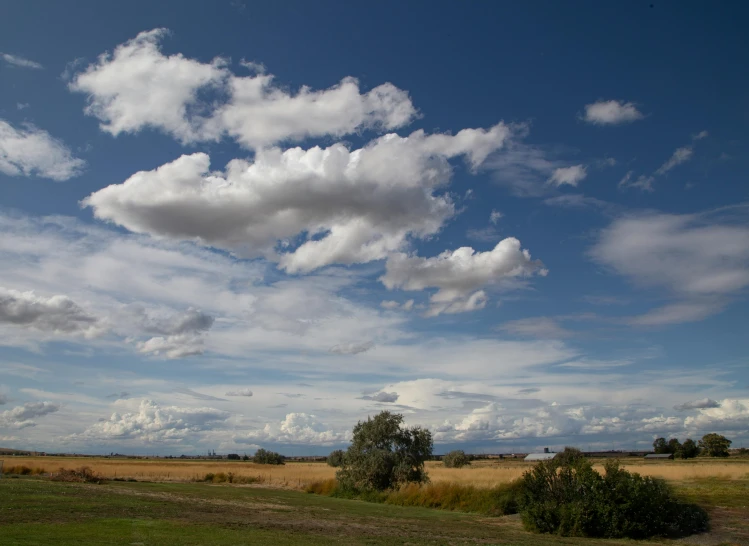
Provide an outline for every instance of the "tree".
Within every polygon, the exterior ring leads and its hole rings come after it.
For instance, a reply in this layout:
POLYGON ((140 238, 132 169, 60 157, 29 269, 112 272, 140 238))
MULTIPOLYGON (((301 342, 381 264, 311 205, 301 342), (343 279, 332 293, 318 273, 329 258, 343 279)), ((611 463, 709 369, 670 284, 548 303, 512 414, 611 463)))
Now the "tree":
POLYGON ((681 451, 682 447, 678 439, 675 438, 671 438, 668 442, 667 447, 668 451, 667 452, 672 454, 676 454, 681 451))
POLYGON ((343 465, 345 454, 344 450, 335 450, 330 453, 327 459, 327 464, 332 467, 339 467, 343 465))
POLYGON ((231 453, 227 455, 227 459, 230 460, 239 460, 242 458, 237 454, 235 454, 231 453))
POLYGON ((716 433, 705 434, 699 442, 699 446, 703 451, 706 454, 712 457, 728 457, 729 455, 728 450, 732 442, 723 436, 716 433))
POLYGON ((653 443, 653 449, 656 454, 664 454, 668 453, 668 445, 665 439, 661 437, 656 439, 653 443))
POLYGON ((467 465, 471 464, 469 456, 462 450, 455 450, 446 454, 443 458, 443 463, 445 467, 450 468, 460 468, 467 465))
POLYGON ((266 450, 261 448, 257 450, 253 458, 253 462, 260 464, 285 465, 284 461, 285 457, 278 453, 266 450))
POLYGON ((695 458, 699 453, 699 448, 695 442, 689 438, 682 444, 679 456, 683 459, 695 458))
POLYGON ((380 491, 393 488, 409 482, 423 483, 429 480, 424 468, 424 463, 432 456, 433 444, 431 432, 420 427, 407 428, 403 426, 403 415, 383 411, 376 416, 360 422, 353 428, 353 440, 346 453, 342 465, 336 474, 337 479, 342 489, 352 491, 380 491))

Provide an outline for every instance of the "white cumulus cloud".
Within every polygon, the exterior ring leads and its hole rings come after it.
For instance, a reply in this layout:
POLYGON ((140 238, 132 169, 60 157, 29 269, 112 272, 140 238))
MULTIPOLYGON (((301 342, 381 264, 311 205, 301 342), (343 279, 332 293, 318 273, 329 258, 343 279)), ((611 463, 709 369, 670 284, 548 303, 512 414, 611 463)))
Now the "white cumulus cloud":
POLYGON ((305 85, 295 94, 274 83, 274 76, 267 73, 263 64, 242 62, 242 66, 254 72, 248 76, 236 76, 227 68, 228 61, 218 57, 208 64, 179 54, 164 55, 159 44, 169 31, 162 28, 144 32, 115 48, 113 53, 102 54, 96 62, 74 77, 69 85, 70 90, 88 94, 86 113, 100 119, 102 130, 114 135, 137 132, 146 127, 158 129, 185 143, 219 139, 226 133, 248 148, 261 148, 277 142, 329 135, 339 136, 370 128, 390 130, 407 124, 418 114, 407 93, 387 82, 361 94, 357 79, 350 77, 325 90, 314 91, 305 85))
POLYGON ((643 115, 632 102, 627 102, 615 100, 602 100, 585 106, 585 113, 583 118, 586 122, 599 125, 617 125, 632 122, 643 118, 643 115))
POLYGON ((573 165, 575 166, 564 167, 555 169, 549 180, 550 183, 558 187, 566 184, 575 187, 577 186, 579 182, 586 178, 587 174, 586 166, 582 165, 573 165))
POLYGON ((490 129, 465 129, 454 135, 440 134, 427 135, 419 130, 404 138, 390 133, 353 152, 340 143, 325 149, 271 149, 258 151, 253 162, 234 160, 227 165, 225 173, 211 172, 209 157, 203 153, 186 155, 155 170, 136 173, 123 183, 109 186, 90 195, 83 203, 93 208, 97 218, 113 222, 135 232, 196 241, 233 250, 247 256, 263 255, 279 261, 279 266, 290 273, 306 272, 335 263, 348 264, 363 263, 384 258, 391 252, 405 249, 409 237, 425 237, 435 234, 456 211, 449 195, 435 193, 450 182, 452 170, 448 158, 464 155, 471 168, 478 168, 488 155, 502 146, 511 129, 500 123, 490 129))
POLYGON ((494 249, 484 252, 476 252, 472 247, 462 247, 454 251, 446 251, 436 257, 426 258, 399 253, 390 256, 386 264, 386 273, 380 279, 388 289, 421 290, 428 288, 438 288, 437 292, 431 296, 431 306, 427 314, 433 316, 443 313, 458 313, 483 308, 487 300, 487 296, 482 287, 497 284, 505 280, 530 275, 536 272, 545 273, 540 262, 532 260, 528 251, 521 249, 520 242, 514 238, 508 238, 499 242, 494 249))
POLYGON ((124 413, 115 412, 108 419, 93 424, 78 436, 82 438, 105 440, 123 440, 134 439, 147 442, 179 442, 189 435, 210 429, 226 421, 231 415, 227 412, 211 408, 188 408, 173 406, 163 406, 151 400, 143 399, 136 411, 124 413))
POLYGON ((80 174, 85 166, 85 161, 74 157, 69 148, 61 141, 53 137, 47 132, 32 125, 28 124, 19 129, 0 119, 0 172, 10 176, 35 176, 60 181, 67 180, 80 174))
POLYGON ((40 417, 59 411, 61 405, 49 402, 33 402, 23 404, 12 409, 4 411, 0 413, 0 427, 13 428, 20 429, 28 427, 33 427, 37 423, 32 419, 40 417))
POLYGON ((303 444, 328 445, 345 442, 351 440, 351 433, 349 429, 343 431, 330 428, 319 421, 315 415, 303 413, 290 413, 280 422, 268 423, 261 429, 251 431, 245 436, 233 438, 238 443, 256 443, 267 442, 293 444, 303 444))

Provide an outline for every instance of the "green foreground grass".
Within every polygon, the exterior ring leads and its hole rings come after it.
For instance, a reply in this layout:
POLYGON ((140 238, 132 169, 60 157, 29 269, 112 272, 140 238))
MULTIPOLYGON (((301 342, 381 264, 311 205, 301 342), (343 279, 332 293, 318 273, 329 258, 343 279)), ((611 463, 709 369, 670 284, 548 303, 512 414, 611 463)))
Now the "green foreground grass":
MULTIPOLYGON (((579 544, 596 545, 636 544, 645 546, 664 542, 565 539, 553 536, 532 534, 524 531, 517 516, 491 517, 423 508, 396 506, 333 498, 285 490, 231 485, 110 482, 102 485, 52 482, 43 478, 0 479, 0 542, 3 546, 47 544, 208 545, 271 544, 275 546, 330 544, 508 544, 521 546, 579 544)), ((749 544, 749 480, 700 480, 679 484, 680 494, 706 507, 713 517, 713 531, 692 544, 749 544)))

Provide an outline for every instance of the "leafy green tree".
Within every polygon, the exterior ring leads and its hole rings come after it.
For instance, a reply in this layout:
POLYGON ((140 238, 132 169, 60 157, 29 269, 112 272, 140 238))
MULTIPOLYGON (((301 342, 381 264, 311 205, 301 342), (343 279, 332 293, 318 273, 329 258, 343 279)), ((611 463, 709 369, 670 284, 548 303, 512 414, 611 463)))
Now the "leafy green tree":
POLYGON ((332 467, 339 467, 343 465, 344 460, 345 456, 345 452, 342 450, 335 450, 330 453, 327 459, 327 464, 332 467))
POLYGON ((448 468, 460 468, 467 465, 471 464, 469 456, 462 450, 455 450, 446 454, 443 458, 443 465, 448 468))
POLYGON ((699 447, 706 454, 712 457, 728 457, 729 455, 728 450, 732 442, 723 436, 716 433, 705 434, 699 442, 699 447))
POLYGON ((699 453, 699 448, 695 442, 689 438, 681 445, 681 450, 679 454, 680 458, 685 459, 695 458, 699 453))
POLYGON ((656 454, 664 454, 668 453, 668 445, 665 439, 661 437, 656 439, 653 443, 653 449, 656 454))
POLYGON ((283 465, 285 464, 285 457, 278 453, 266 450, 261 448, 257 450, 253 458, 253 462, 260 464, 283 465))
POLYGON ((678 439, 674 438, 671 438, 668 442, 667 447, 668 451, 667 452, 672 454, 676 454, 681 451, 682 447, 682 446, 678 439))
POLYGON ((376 416, 360 422, 353 428, 353 440, 347 451, 342 465, 336 474, 337 479, 342 489, 350 491, 380 491, 397 487, 408 482, 423 483, 429 481, 423 464, 432 456, 433 446, 432 436, 429 430, 418 427, 407 428, 403 426, 403 415, 383 411, 376 416))

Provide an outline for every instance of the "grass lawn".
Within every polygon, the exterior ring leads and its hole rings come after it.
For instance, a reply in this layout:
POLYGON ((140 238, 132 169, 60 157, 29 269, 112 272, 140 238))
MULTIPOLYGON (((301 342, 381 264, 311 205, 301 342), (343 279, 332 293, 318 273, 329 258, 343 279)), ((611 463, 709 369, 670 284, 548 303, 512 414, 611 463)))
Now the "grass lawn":
MULTIPOLYGON (((494 518, 444 511, 377 504, 331 498, 280 489, 203 484, 112 482, 102 485, 51 482, 43 478, 0 479, 0 542, 3 546, 40 544, 70 545, 204 545, 271 544, 275 546, 306 544, 507 544, 522 546, 560 544, 613 545, 618 544, 643 545, 664 543, 562 538, 524 532, 517 516, 494 518)), ((712 534, 688 538, 685 543, 706 545, 727 544, 749 544, 749 481, 712 480, 704 483, 698 481, 680 484, 682 494, 702 504, 717 516, 712 534)))

